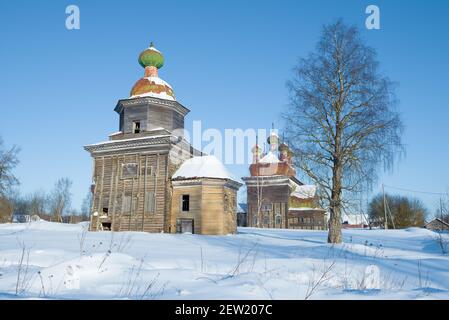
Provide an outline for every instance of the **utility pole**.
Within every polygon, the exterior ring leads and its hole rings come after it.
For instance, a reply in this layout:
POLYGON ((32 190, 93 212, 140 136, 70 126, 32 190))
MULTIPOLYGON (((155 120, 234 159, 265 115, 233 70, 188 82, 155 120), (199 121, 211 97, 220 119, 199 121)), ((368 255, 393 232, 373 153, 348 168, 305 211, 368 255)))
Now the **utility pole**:
POLYGON ((443 207, 441 195, 440 197, 440 219, 443 220, 443 207))
POLYGON ((386 205, 386 197, 384 188, 384 184, 382 184, 383 201, 384 203, 384 212, 385 220, 384 227, 386 231, 388 228, 387 214, 386 205))

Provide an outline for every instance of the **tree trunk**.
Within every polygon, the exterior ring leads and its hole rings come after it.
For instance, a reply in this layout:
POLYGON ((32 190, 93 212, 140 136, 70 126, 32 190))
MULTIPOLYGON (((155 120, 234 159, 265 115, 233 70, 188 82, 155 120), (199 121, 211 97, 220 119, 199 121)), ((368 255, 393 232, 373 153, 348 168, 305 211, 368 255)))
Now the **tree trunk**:
POLYGON ((340 215, 341 216, 340 208, 337 206, 330 208, 330 213, 329 228, 328 239, 328 243, 342 243, 341 225, 340 215))
POLYGON ((341 139, 342 133, 340 123, 340 117, 338 112, 337 114, 337 122, 335 140, 335 145, 333 161, 332 191, 330 205, 330 217, 329 224, 328 243, 337 243, 337 244, 342 242, 341 225, 341 197, 342 189, 343 169, 341 161, 341 157, 342 152, 341 147, 341 139))
POLYGON ((342 169, 339 161, 337 157, 334 162, 333 186, 330 204, 330 217, 329 224, 328 243, 337 243, 337 244, 342 242, 341 225, 341 194, 342 186, 341 188, 342 178, 342 169))

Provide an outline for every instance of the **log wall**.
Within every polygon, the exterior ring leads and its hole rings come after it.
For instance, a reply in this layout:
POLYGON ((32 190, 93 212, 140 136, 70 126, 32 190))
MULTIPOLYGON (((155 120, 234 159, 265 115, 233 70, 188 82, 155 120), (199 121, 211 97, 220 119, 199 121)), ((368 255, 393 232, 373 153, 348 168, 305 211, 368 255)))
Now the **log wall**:
POLYGON ((226 180, 208 179, 200 179, 194 182, 188 180, 182 181, 176 181, 173 188, 172 209, 171 223, 176 224, 177 219, 190 219, 194 220, 194 233, 208 235, 219 235, 235 233, 236 231, 237 190, 226 186, 226 180), (189 195, 190 203, 189 212, 182 211, 182 195, 189 195))
POLYGON ((100 222, 109 221, 114 231, 136 231, 159 232, 164 231, 166 192, 167 178, 168 154, 132 154, 103 156, 94 158, 94 179, 95 187, 94 191, 92 212, 97 212, 99 218, 104 213, 109 217, 104 219, 95 218, 91 226, 92 230, 101 230, 100 222), (122 178, 122 164, 137 163, 137 174, 131 178, 122 178), (145 197, 146 192, 155 196, 152 200, 145 197), (130 202, 130 211, 126 210, 126 199, 130 202), (147 212, 143 209, 152 207, 152 212, 147 212), (153 201, 153 205, 148 205, 146 201, 153 201))

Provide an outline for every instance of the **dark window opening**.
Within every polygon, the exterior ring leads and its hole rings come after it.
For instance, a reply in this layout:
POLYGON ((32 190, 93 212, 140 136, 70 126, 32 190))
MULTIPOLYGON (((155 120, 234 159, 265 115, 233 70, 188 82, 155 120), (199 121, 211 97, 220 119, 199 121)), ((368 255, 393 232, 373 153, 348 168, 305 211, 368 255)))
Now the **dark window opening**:
POLYGON ((187 233, 194 234, 194 220, 192 219, 177 219, 176 230, 177 233, 187 233))
POLYGON ((140 133, 140 121, 134 121, 133 124, 133 131, 135 134, 140 133))
POLYGON ((108 208, 106 207, 105 206, 102 210, 103 213, 108 214, 108 208))
POLYGON ((189 204, 190 196, 188 195, 182 195, 182 211, 189 211, 189 204))
POLYGON ((102 222, 102 227, 104 231, 111 231, 111 223, 109 222, 102 222))

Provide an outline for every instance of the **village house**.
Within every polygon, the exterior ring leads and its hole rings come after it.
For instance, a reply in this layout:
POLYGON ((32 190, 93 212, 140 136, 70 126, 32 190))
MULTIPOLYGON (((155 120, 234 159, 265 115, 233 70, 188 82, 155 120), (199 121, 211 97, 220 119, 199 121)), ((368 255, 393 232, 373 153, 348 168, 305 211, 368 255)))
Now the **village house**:
POLYGON ((141 53, 138 60, 141 66, 145 69, 143 78, 139 79, 133 87, 129 97, 118 101, 115 110, 119 116, 119 131, 108 136, 110 140, 83 147, 90 153, 93 160, 92 192, 93 198, 90 230, 138 231, 171 233, 186 232, 205 234, 224 234, 236 232, 237 192, 241 184, 227 172, 218 159, 204 155, 189 144, 183 137, 184 119, 190 110, 176 100, 172 87, 158 76, 158 71, 164 64, 164 58, 161 52, 152 45, 141 53))
POLYGON ((436 218, 428 222, 424 225, 424 228, 434 231, 449 231, 449 223, 446 222, 439 218, 436 218))
POLYGON ((365 215, 361 213, 351 213, 353 214, 347 213, 343 213, 342 216, 342 228, 347 229, 357 229, 368 228, 369 224, 367 220, 365 215))

